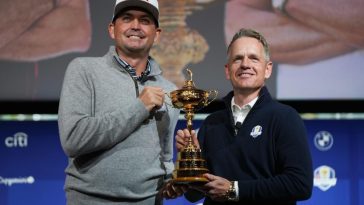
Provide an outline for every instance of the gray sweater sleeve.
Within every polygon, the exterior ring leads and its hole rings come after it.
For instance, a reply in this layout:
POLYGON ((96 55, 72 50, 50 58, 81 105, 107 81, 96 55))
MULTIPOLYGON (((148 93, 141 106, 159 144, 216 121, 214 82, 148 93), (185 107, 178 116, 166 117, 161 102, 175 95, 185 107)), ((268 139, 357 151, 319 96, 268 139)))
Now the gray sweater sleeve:
POLYGON ((165 140, 163 140, 163 145, 162 150, 163 150, 162 154, 162 158, 164 166, 166 170, 167 177, 166 180, 168 180, 172 177, 172 173, 174 169, 173 154, 174 156, 173 149, 174 144, 173 141, 175 133, 175 129, 178 119, 180 111, 176 109, 172 108, 168 108, 172 110, 168 111, 171 113, 170 118, 171 116, 171 121, 169 125, 168 133, 165 137, 165 140))
MULTIPOLYGON (((149 113, 142 102, 138 98, 128 99, 133 101, 133 103, 129 103, 114 109, 95 115, 95 84, 95 76, 102 75, 96 69, 92 69, 92 65, 86 65, 85 61, 76 59, 69 64, 66 72, 63 84, 59 107, 59 128, 61 143, 66 154, 71 157, 75 157, 89 153, 106 149, 112 147, 124 139, 139 126, 148 117, 149 113)), ((115 89, 110 84, 110 90, 115 89)))

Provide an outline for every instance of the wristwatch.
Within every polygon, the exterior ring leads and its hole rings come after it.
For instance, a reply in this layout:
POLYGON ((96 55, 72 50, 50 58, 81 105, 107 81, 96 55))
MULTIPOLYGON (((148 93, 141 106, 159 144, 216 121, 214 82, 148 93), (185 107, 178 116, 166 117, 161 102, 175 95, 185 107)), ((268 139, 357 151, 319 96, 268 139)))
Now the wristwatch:
POLYGON ((287 3, 288 0, 272 0, 272 4, 273 8, 277 10, 282 13, 286 13, 285 11, 285 7, 287 3))
POLYGON ((232 181, 230 181, 229 189, 227 190, 225 194, 225 199, 226 197, 227 201, 237 201, 236 190, 234 184, 234 182, 232 181))

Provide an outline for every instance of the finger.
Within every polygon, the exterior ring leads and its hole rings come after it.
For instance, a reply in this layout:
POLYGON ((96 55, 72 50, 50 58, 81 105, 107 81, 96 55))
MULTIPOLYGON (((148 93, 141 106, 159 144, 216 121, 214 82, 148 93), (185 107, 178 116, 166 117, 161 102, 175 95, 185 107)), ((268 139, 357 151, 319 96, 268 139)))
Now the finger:
POLYGON ((186 144, 185 140, 184 139, 184 132, 182 130, 178 130, 176 133, 175 139, 177 144, 177 146, 182 146, 183 148, 186 144))
POLYGON ((203 176, 210 181, 213 181, 218 179, 218 177, 214 175, 207 173, 206 172, 203 176))
POLYGON ((199 149, 200 149, 199 143, 197 137, 196 131, 194 130, 191 131, 192 139, 192 140, 195 146, 199 149))
POLYGON ((195 131, 193 129, 190 134, 190 131, 187 129, 185 129, 183 130, 184 134, 184 140, 186 144, 187 144, 190 138, 191 138, 193 145, 194 143, 194 141, 192 136, 191 133, 195 131))
POLYGON ((182 192, 179 187, 178 189, 178 186, 174 186, 172 183, 171 188, 172 189, 174 193, 173 194, 174 196, 178 196, 182 194, 182 192))
POLYGON ((184 194, 187 190, 187 186, 185 185, 178 185, 174 186, 175 188, 175 190, 178 196, 180 196, 184 194))
POLYGON ((176 139, 176 148, 179 150, 185 147, 185 145, 183 141, 182 142, 176 139))
POLYGON ((168 190, 163 190, 162 193, 163 198, 168 198, 167 191, 168 190))
POLYGON ((158 93, 162 92, 162 90, 161 88, 153 87, 145 87, 139 96, 140 99, 144 104, 149 111, 156 107, 164 105, 163 104, 163 96, 159 96, 161 95, 158 93))
POLYGON ((191 135, 188 129, 184 129, 183 131, 185 140, 189 140, 188 139, 191 135))
POLYGON ((160 109, 163 105, 164 102, 162 97, 158 96, 154 96, 153 103, 155 104, 155 108, 158 109, 160 109))
POLYGON ((178 135, 182 138, 184 138, 185 134, 184 136, 184 131, 180 129, 175 133, 178 135))
POLYGON ((165 99, 164 91, 162 89, 158 89, 157 94, 156 92, 156 97, 157 95, 158 99, 162 105, 164 102, 164 97, 165 99))
POLYGON ((172 199, 177 197, 177 194, 172 190, 167 190, 167 195, 169 198, 173 198, 172 199))
POLYGON ((189 129, 183 129, 185 130, 180 130, 178 133, 181 138, 181 139, 185 145, 187 145, 190 135, 189 131, 187 130, 189 129))
POLYGON ((161 87, 158 91, 158 95, 164 100, 165 97, 165 93, 163 89, 161 87))
POLYGON ((179 152, 183 151, 183 150, 185 146, 185 145, 180 144, 176 144, 177 151, 179 152))

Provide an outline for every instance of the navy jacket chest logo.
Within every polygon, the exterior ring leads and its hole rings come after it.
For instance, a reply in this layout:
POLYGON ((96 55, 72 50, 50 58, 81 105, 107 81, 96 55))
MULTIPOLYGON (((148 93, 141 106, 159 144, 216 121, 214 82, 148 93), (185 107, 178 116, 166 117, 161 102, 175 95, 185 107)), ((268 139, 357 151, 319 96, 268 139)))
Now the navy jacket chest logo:
POLYGON ((253 138, 256 138, 262 134, 262 127, 260 125, 256 125, 252 130, 250 134, 253 138))

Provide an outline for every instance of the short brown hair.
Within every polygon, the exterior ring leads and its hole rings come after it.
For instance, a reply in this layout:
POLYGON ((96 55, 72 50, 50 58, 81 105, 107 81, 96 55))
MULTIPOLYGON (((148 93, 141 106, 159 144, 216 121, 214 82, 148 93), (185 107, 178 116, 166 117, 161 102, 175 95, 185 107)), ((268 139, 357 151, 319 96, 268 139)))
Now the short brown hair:
POLYGON ((249 37, 257 39, 263 45, 266 59, 268 62, 270 59, 270 55, 269 46, 266 40, 263 35, 256 31, 255 30, 242 28, 234 35, 228 47, 227 52, 229 52, 231 45, 238 39, 242 37, 249 37))

